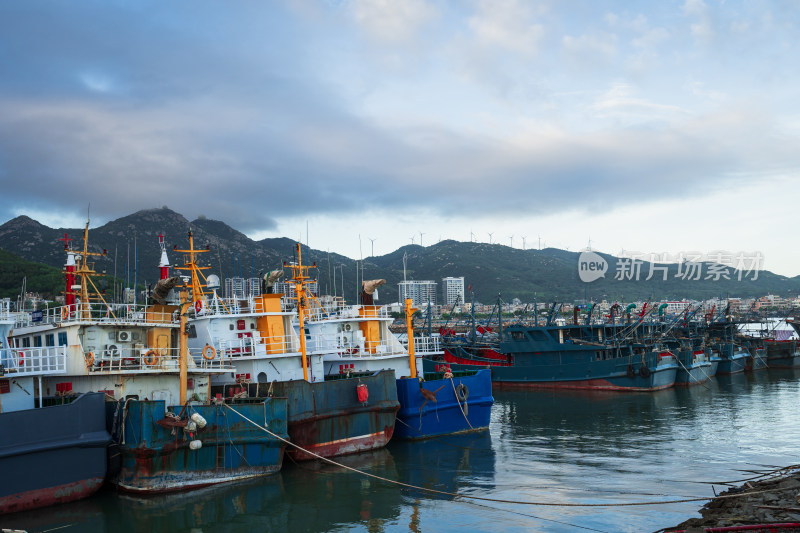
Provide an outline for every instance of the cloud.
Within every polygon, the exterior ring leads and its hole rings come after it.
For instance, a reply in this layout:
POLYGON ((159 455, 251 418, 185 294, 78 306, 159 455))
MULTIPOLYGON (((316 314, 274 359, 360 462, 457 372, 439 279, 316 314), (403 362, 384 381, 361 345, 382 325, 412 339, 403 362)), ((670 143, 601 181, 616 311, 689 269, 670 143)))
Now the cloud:
POLYGON ((354 19, 362 30, 375 40, 395 43, 408 41, 412 39, 422 27, 437 15, 437 9, 425 0, 404 0, 399 2, 391 0, 352 0, 350 7, 354 19))
POLYGON ((539 50, 539 46, 545 32, 543 24, 534 22, 534 12, 531 4, 520 0, 480 0, 476 14, 469 19, 469 26, 478 42, 485 46, 494 46, 528 56, 536 54, 539 50))

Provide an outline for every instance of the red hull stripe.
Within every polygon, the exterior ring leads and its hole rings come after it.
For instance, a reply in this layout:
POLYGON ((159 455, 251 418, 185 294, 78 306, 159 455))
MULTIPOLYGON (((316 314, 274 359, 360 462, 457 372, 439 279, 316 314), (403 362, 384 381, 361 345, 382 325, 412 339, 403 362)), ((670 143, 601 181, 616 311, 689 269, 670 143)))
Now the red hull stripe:
POLYGON ((103 482, 103 478, 91 478, 88 479, 47 488, 37 489, 2 497, 0 497, 0 514, 35 509, 61 503, 66 503, 88 497, 99 489, 103 482))

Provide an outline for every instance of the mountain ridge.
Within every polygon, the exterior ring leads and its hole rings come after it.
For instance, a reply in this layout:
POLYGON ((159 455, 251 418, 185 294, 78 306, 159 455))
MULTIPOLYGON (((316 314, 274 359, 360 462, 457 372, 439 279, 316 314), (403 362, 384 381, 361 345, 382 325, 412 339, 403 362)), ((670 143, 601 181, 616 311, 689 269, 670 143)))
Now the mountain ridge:
MULTIPOLYGON (((702 299, 723 295, 749 297, 767 294, 796 295, 800 290, 800 276, 790 278, 761 270, 756 279, 730 280, 688 280, 679 278, 677 263, 667 266, 667 279, 616 279, 620 259, 608 254, 596 252, 608 265, 606 276, 590 283, 582 283, 577 272, 580 253, 552 248, 523 250, 504 245, 445 240, 429 246, 407 244, 385 255, 365 258, 357 270, 368 279, 385 278, 388 284, 381 291, 380 304, 397 300, 397 284, 404 279, 435 281, 441 299, 441 279, 445 277, 465 277, 465 291, 470 284, 478 301, 493 301, 500 293, 504 299, 572 301, 582 299, 702 299)), ((294 257, 295 241, 285 237, 267 238, 256 241, 222 221, 201 217, 192 221, 165 206, 160 208, 143 209, 89 230, 90 251, 101 252, 104 248, 109 255, 97 258, 95 268, 139 284, 155 282, 160 256, 158 235, 164 233, 171 265, 182 264, 182 259, 172 248, 186 249, 190 228, 197 248, 209 247, 210 253, 200 254, 200 260, 222 278, 235 275, 251 277, 279 268, 294 257)), ((28 261, 61 268, 65 260, 63 237, 68 233, 74 247, 81 247, 83 228, 50 228, 22 214, 0 225, 0 247, 28 261)), ((307 248, 303 245, 305 261, 318 264, 317 277, 322 292, 340 295, 343 287, 347 301, 354 301, 358 288, 356 281, 356 261, 340 254, 307 248)), ((641 272, 647 273, 651 265, 644 261, 641 272)))

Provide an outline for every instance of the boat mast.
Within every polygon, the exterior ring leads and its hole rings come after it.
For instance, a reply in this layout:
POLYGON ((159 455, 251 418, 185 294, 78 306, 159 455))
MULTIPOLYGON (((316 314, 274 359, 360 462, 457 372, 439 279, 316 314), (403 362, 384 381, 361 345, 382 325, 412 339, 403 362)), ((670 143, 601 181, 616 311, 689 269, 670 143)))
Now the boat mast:
POLYGON ((306 266, 302 264, 302 247, 301 243, 296 243, 296 251, 298 260, 296 265, 288 265, 284 261, 284 267, 289 267, 293 270, 292 281, 295 286, 295 294, 297 303, 299 326, 299 331, 301 356, 304 380, 309 381, 308 376, 308 368, 304 316, 307 309, 307 303, 305 283, 309 279, 308 272, 310 268, 316 268, 316 262, 311 266, 306 266))
POLYGON ((410 378, 417 378, 415 353, 413 331, 413 315, 416 309, 412 308, 412 299, 406 297, 405 304, 405 308, 407 331, 408 345, 408 349, 410 364, 410 378))
MULTIPOLYGON (((172 249, 176 252, 187 254, 184 261, 184 266, 180 267, 176 266, 176 270, 186 270, 190 271, 190 285, 183 284, 182 287, 191 289, 191 299, 194 303, 195 309, 198 312, 207 305, 206 294, 203 289, 206 285, 200 282, 200 276, 205 277, 202 273, 202 270, 208 270, 210 266, 201 267, 197 265, 196 254, 210 251, 208 248, 204 249, 194 249, 193 242, 193 233, 190 229, 188 233, 189 241, 189 250, 178 250, 177 245, 172 249)), ((165 259, 166 254, 162 255, 165 259)))

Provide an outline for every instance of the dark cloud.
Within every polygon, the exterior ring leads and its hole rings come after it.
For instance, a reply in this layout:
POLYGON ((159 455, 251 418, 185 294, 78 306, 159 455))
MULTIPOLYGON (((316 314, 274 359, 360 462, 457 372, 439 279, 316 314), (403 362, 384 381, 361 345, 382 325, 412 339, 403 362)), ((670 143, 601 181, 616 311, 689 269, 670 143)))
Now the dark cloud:
POLYGON ((510 145, 488 136, 470 136, 445 128, 414 126, 392 129, 360 115, 332 81, 316 73, 313 46, 334 45, 336 41, 306 40, 311 30, 275 5, 237 4, 236 11, 205 2, 151 3, 95 2, 36 4, 25 2, 0 3, 0 32, 6 45, 0 48, 0 175, 4 184, 0 212, 7 218, 21 205, 82 211, 89 200, 98 216, 112 218, 141 209, 165 204, 190 218, 201 213, 245 231, 273 229, 279 217, 355 211, 366 207, 391 209, 430 208, 448 216, 479 209, 482 214, 583 208, 590 211, 661 198, 698 194, 734 184, 737 175, 777 164, 797 166, 797 151, 772 142, 769 117, 740 115, 738 122, 707 117, 696 126, 641 128, 568 136, 556 141, 545 135, 534 135, 510 145))

